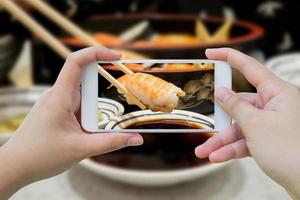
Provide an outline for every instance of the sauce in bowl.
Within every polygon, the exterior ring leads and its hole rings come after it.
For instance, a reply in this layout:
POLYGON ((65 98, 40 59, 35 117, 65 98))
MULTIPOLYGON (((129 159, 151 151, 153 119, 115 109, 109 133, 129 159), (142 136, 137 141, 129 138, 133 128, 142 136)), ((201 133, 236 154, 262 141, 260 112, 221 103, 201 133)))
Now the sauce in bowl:
MULTIPOLYGON (((213 135, 213 133, 141 133, 144 139, 144 143, 142 146, 134 147, 128 147, 108 154, 96 156, 92 158, 95 162, 119 168, 137 170, 175 170, 194 167, 201 165, 209 164, 208 159, 200 159, 195 156, 194 151, 195 147, 203 143, 213 135)), ((202 125, 197 123, 179 119, 153 119, 151 120, 145 120, 133 123, 127 126, 126 129, 203 129, 202 125)))

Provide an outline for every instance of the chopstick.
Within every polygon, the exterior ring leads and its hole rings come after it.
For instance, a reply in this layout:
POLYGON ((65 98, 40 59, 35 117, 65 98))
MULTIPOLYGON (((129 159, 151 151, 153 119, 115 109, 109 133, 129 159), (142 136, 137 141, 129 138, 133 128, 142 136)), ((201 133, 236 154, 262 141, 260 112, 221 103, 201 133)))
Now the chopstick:
POLYGON ((0 0, 0 4, 10 13, 15 17, 29 29, 38 37, 54 50, 60 55, 64 58, 65 58, 70 54, 70 50, 67 48, 46 30, 28 15, 18 6, 12 1, 10 0, 0 0))
POLYGON ((99 74, 100 74, 105 78, 113 85, 119 90, 123 93, 127 95, 125 96, 129 98, 132 100, 134 100, 134 103, 142 109, 146 109, 146 106, 137 99, 132 93, 128 92, 126 88, 117 80, 114 78, 105 70, 99 65, 98 66, 97 65, 98 69, 99 74))
MULTIPOLYGON (((87 33, 74 23, 72 22, 46 3, 40 0, 23 0, 38 10, 43 14, 49 18, 63 29, 73 35, 82 39, 86 42, 87 45, 92 46, 99 45, 103 46, 87 33)), ((132 71, 127 67, 123 64, 114 62, 112 62, 112 64, 118 67, 126 74, 133 74, 133 71, 132 71)))
POLYGON ((147 27, 149 27, 149 21, 145 20, 144 20, 140 22, 136 24, 135 24, 131 27, 121 33, 120 36, 121 39, 126 42, 130 42, 137 38, 139 36, 144 32, 147 27))
POLYGON ((97 65, 98 69, 99 74, 100 74, 108 81, 113 85, 125 95, 134 103, 140 108, 143 110, 147 108, 142 102, 138 99, 130 92, 116 79, 112 76, 104 69, 99 65, 98 66, 97 65))
MULTIPOLYGON (((0 0, 0 5, 10 13, 19 21, 30 30, 50 47, 55 50, 58 54, 64 58, 66 58, 72 51, 65 46, 58 40, 49 32, 39 24, 31 17, 12 1, 10 0, 0 0)), ((101 75, 113 85, 123 93, 130 98, 130 100, 142 109, 146 109, 146 106, 142 103, 132 94, 117 80, 113 77, 104 69, 100 66, 98 66, 98 70, 101 75)))

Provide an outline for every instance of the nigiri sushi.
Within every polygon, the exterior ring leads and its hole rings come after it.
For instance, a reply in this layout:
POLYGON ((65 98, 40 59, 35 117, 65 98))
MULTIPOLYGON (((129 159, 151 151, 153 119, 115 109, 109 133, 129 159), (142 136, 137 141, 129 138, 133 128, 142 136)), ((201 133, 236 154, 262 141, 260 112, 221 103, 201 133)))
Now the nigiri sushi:
MULTIPOLYGON (((138 99, 150 109, 153 111, 171 112, 177 105, 180 97, 185 96, 185 92, 178 87, 173 84, 152 75, 144 73, 136 73, 132 74, 128 74, 124 75, 117 80, 130 92, 138 99)), ((129 104, 133 104, 126 95, 123 94, 129 104)), ((118 92, 122 94, 119 90, 118 92)))

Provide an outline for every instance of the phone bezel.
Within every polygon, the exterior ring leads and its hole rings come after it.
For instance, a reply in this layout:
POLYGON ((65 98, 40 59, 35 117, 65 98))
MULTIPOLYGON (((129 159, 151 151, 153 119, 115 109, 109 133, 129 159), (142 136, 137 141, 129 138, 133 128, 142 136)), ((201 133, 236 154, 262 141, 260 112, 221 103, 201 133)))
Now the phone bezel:
MULTIPOLYGON (((98 101, 98 93, 94 91, 98 91, 98 74, 97 65, 103 63, 108 63, 113 62, 118 63, 142 63, 146 64, 157 63, 214 63, 214 84, 215 82, 214 88, 225 87, 232 89, 232 77, 231 68, 229 64, 223 61, 212 60, 204 59, 152 59, 150 60, 127 60, 105 61, 98 61, 91 63, 84 67, 82 79, 81 90, 81 124, 83 129, 89 132, 128 132, 151 133, 162 132, 182 133, 184 130, 176 129, 161 129, 163 130, 155 129, 140 129, 136 130, 130 129, 115 130, 117 129, 110 130, 102 129, 98 129, 98 112, 98 107, 97 109, 98 101)), ((210 130, 206 129, 201 130, 201 132, 205 132, 209 131, 213 132, 217 132, 226 128, 230 126, 231 122, 231 118, 224 111, 216 101, 214 103, 214 120, 215 128, 210 130)), ((187 130, 186 128, 183 132, 199 132, 199 130, 193 129, 187 130)))

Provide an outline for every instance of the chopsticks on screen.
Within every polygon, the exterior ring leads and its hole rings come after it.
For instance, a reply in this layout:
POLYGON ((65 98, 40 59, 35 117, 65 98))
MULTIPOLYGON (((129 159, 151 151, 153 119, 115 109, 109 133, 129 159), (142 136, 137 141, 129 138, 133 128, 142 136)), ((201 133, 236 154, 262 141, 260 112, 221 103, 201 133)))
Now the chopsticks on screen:
MULTIPOLYGON (((38 23, 30 16, 11 0, 0 0, 0 5, 5 9, 12 15, 20 22, 31 31, 51 48, 64 58, 66 58, 72 51, 63 44, 58 40, 49 32, 42 26, 38 23)), ((133 102, 142 109, 146 109, 146 106, 132 94, 117 80, 112 76, 104 69, 100 66, 98 64, 98 72, 107 80, 119 90, 130 98, 132 102, 133 102)), ((128 73, 134 73, 130 70, 124 65, 124 67, 128 69, 128 73)), ((39 1, 35 0, 34 0, 35 3, 39 1)))
POLYGON ((119 90, 132 100, 134 103, 142 109, 146 109, 146 106, 142 103, 131 93, 117 80, 113 77, 105 70, 99 65, 98 66, 98 70, 99 74, 100 74, 105 78, 113 85, 119 90))

